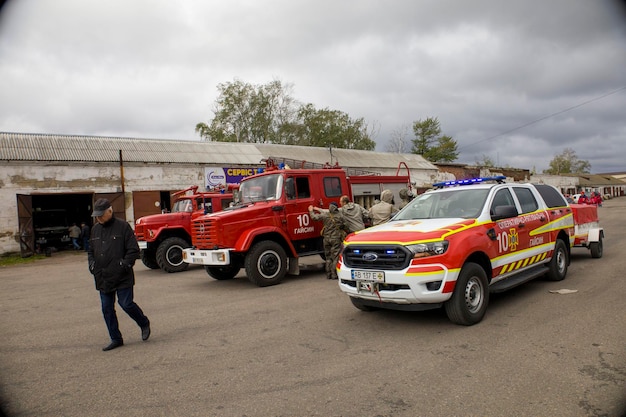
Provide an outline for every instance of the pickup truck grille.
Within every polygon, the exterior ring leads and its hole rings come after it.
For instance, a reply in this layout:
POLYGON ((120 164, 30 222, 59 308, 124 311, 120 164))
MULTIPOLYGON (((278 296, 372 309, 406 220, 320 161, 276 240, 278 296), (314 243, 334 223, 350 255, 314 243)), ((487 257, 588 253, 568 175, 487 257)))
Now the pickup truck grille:
POLYGON ((412 257, 410 251, 403 246, 399 245, 391 246, 365 245, 348 245, 343 252, 343 261, 345 265, 351 268, 368 269, 397 270, 401 270, 408 267, 412 257))
POLYGON ((213 220, 207 217, 207 218, 200 220, 193 221, 192 228, 193 230, 192 243, 195 248, 202 249, 213 249, 218 243, 218 239, 217 228, 213 220))

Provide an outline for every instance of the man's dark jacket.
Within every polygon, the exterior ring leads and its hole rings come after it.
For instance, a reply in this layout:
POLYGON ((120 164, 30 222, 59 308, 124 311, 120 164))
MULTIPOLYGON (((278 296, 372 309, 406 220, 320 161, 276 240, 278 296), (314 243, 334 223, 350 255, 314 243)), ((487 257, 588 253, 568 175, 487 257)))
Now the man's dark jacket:
POLYGON ((123 288, 131 288, 135 282, 133 268, 135 262, 140 252, 133 230, 128 223, 122 220, 113 217, 104 224, 95 223, 91 231, 90 246, 88 252, 89 271, 94 275, 96 289, 102 292, 107 293, 123 288))

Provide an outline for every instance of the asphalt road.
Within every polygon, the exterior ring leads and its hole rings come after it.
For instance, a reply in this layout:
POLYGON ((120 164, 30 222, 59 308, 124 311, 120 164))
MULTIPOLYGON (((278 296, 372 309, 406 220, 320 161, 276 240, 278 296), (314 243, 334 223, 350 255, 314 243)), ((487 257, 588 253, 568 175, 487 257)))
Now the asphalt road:
POLYGON ((592 259, 587 249, 575 249, 567 278, 562 283, 536 280, 503 294, 493 295, 484 321, 472 327, 452 325, 441 310, 413 313, 385 311, 366 313, 355 309, 333 281, 328 281, 317 265, 275 287, 257 288, 242 275, 231 281, 214 281, 199 267, 177 275, 148 270, 139 262, 136 268, 136 300, 152 321, 152 337, 142 343, 139 328, 118 308, 125 346, 109 352, 101 352, 108 339, 93 281, 88 273, 85 253, 58 253, 32 264, 0 268, 0 393, 8 416, 356 416, 370 417, 389 416, 624 416, 626 409, 626 283, 624 277, 626 198, 606 201, 599 214, 606 233, 603 259, 592 259), (550 293, 561 288, 577 291, 569 294, 550 293))

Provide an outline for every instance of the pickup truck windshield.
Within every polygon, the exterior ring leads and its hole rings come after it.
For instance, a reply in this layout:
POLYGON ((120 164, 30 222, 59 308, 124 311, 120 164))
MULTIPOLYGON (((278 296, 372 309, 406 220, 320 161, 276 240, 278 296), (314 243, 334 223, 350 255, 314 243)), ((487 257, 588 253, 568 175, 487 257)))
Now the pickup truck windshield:
POLYGON ((412 201, 392 219, 395 220, 428 219, 433 218, 477 218, 481 213, 490 190, 486 189, 467 188, 465 189, 455 188, 448 191, 425 193, 412 200, 412 201))
POLYGON ((244 181, 240 184, 239 192, 241 203, 246 203, 281 199, 283 184, 283 177, 279 173, 274 175, 269 175, 248 179, 244 181))

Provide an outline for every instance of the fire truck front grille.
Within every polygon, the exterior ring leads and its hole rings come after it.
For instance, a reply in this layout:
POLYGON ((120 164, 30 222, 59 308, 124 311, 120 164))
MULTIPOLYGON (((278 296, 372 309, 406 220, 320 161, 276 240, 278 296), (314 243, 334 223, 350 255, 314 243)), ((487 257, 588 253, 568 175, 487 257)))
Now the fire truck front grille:
POLYGON ((343 261, 345 265, 351 268, 368 269, 401 270, 407 267, 411 260, 411 252, 401 245, 389 246, 368 245, 358 246, 348 245, 343 252, 343 261))
POLYGON ((218 244, 217 228, 213 220, 209 218, 204 219, 200 219, 193 222, 193 230, 192 243, 194 247, 202 249, 211 249, 218 244))

